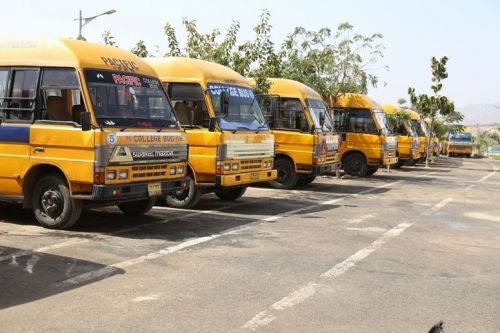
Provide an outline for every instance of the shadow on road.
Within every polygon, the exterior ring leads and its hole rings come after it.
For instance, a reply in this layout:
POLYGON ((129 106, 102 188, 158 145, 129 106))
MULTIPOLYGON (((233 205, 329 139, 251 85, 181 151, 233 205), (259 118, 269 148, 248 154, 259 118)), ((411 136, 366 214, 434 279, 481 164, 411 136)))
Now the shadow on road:
POLYGON ((87 284, 96 282, 114 275, 125 273, 120 269, 114 269, 107 275, 75 286, 67 287, 60 287, 57 283, 82 273, 99 269, 107 265, 94 262, 68 257, 44 253, 33 253, 29 255, 21 256, 9 256, 10 254, 19 253, 20 249, 16 248, 0 246, 0 258, 11 257, 7 260, 0 261, 0 309, 2 309, 52 296, 87 284))

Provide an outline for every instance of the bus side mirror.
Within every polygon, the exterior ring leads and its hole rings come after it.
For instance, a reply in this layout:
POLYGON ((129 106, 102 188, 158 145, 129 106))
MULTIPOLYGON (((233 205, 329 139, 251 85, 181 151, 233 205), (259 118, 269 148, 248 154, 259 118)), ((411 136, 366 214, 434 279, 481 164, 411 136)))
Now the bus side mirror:
POLYGON ((82 131, 88 131, 92 129, 91 121, 90 112, 82 112, 81 114, 81 118, 80 122, 82 127, 82 131))
POLYGON ((225 90, 223 90, 220 95, 221 103, 221 113, 225 116, 227 116, 229 112, 229 101, 230 95, 229 91, 225 90))
POLYGON ((208 128, 209 132, 214 132, 215 130, 216 119, 215 117, 211 117, 209 120, 209 124, 208 128))

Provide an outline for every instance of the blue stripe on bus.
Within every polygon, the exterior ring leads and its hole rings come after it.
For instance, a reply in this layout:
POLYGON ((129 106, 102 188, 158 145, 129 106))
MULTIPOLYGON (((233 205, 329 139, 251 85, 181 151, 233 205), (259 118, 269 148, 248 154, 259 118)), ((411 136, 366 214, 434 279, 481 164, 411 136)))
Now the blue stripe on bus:
POLYGON ((0 142, 16 142, 29 143, 30 139, 30 126, 14 126, 8 125, 4 124, 0 124, 0 142))

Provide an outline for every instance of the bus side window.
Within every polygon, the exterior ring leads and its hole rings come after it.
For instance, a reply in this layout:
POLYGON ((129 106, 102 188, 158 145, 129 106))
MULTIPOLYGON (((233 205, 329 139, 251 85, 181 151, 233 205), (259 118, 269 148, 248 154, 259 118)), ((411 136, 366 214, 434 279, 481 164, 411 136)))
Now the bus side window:
POLYGON ((38 81, 38 69, 15 69, 10 71, 10 80, 9 78, 9 70, 2 70, 0 76, 0 104, 1 112, 0 116, 5 120, 24 121, 31 121, 33 118, 36 101, 36 89, 38 81))
POLYGON ((72 121, 79 123, 81 114, 85 109, 78 80, 74 69, 46 69, 43 71, 41 88, 44 101, 41 118, 46 120, 61 121, 72 121))

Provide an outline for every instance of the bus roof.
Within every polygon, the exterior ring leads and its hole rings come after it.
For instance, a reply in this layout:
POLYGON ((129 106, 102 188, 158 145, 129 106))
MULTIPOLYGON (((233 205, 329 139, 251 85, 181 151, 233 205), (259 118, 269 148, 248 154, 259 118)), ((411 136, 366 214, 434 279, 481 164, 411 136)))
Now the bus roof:
POLYGON ((385 113, 392 114, 403 110, 402 108, 394 104, 382 104, 381 106, 385 113))
POLYGON ((296 97, 300 98, 304 100, 309 98, 323 100, 320 94, 310 87, 300 82, 294 80, 278 78, 269 78, 271 85, 268 93, 278 95, 282 97, 296 97))
POLYGON ((147 75, 156 76, 152 68, 140 58, 128 51, 122 49, 101 44, 62 38, 52 38, 48 39, 14 40, 0 40, 0 66, 37 66, 58 67, 89 68, 113 70, 123 72, 136 72, 147 75))
POLYGON ((416 111, 412 110, 408 110, 411 118, 411 120, 415 120, 420 121, 420 116, 416 111))
POLYGON ((145 59, 154 69, 162 82, 182 82, 201 83, 206 86, 206 84, 211 82, 218 83, 235 84, 250 87, 246 78, 230 68, 216 63, 197 59, 182 57, 169 57, 165 58, 149 58, 145 59))
POLYGON ((351 93, 347 93, 338 96, 335 103, 335 107, 344 108, 361 108, 373 110, 374 109, 381 109, 380 105, 372 99, 366 95, 351 93))

